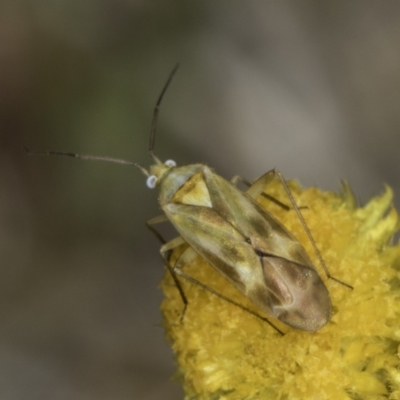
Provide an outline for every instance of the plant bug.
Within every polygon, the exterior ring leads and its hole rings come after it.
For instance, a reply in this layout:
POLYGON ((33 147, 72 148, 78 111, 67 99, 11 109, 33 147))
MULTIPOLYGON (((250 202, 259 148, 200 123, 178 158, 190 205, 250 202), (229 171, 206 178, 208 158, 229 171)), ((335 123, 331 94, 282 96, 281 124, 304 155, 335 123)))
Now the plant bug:
POLYGON ((72 156, 80 159, 105 161, 134 166, 140 169, 147 178, 147 187, 159 189, 159 203, 164 215, 150 219, 146 224, 162 243, 160 252, 182 298, 184 305, 182 319, 189 303, 177 276, 182 277, 262 319, 271 324, 268 320, 184 273, 182 267, 200 255, 236 288, 253 302, 260 310, 294 328, 307 331, 317 331, 330 321, 331 314, 331 302, 328 290, 303 247, 287 229, 257 203, 257 198, 262 195, 265 187, 275 177, 279 178, 313 246, 327 277, 352 288, 348 285, 331 276, 285 180, 279 171, 271 170, 251 184, 238 176, 228 182, 204 164, 194 164, 178 167, 172 159, 163 163, 154 153, 155 137, 160 103, 179 65, 177 65, 171 73, 160 94, 154 110, 150 136, 149 153, 155 163, 148 170, 134 162, 112 158, 55 151, 39 152, 26 150, 30 154, 72 156), (153 226, 169 220, 181 235, 167 243, 153 226), (169 261, 169 252, 183 243, 190 245, 172 266, 169 261), (240 181, 248 185, 247 190, 242 191, 235 185, 240 181))

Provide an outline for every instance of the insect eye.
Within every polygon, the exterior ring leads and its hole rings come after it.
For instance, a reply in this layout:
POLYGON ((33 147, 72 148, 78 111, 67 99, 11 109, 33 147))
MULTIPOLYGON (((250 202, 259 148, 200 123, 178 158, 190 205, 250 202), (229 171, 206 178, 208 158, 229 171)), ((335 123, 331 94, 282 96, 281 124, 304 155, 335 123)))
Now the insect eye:
POLYGON ((170 160, 165 161, 164 165, 165 163, 165 165, 170 167, 174 167, 176 166, 176 162, 175 161, 170 159, 170 160))
POLYGON ((147 187, 151 189, 154 189, 156 185, 157 179, 158 178, 154 175, 151 175, 147 178, 146 183, 147 187))

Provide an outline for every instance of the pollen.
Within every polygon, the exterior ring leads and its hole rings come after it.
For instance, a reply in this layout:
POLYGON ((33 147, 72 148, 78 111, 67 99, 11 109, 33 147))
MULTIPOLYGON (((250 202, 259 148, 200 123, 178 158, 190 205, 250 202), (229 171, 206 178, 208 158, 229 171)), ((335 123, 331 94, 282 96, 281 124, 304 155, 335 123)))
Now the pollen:
MULTIPOLYGON (((175 378, 182 384, 186 399, 253 400, 321 400, 330 399, 339 400, 400 399, 400 244, 392 239, 399 227, 398 214, 392 206, 392 190, 386 186, 383 193, 362 206, 358 206, 350 189, 346 184, 341 193, 326 192, 313 188, 303 190, 297 182, 290 181, 289 186, 332 276, 352 286, 353 290, 331 279, 327 279, 303 227, 293 209, 287 211, 263 197, 257 201, 287 228, 305 248, 329 291, 333 312, 329 323, 316 332, 301 331, 288 327, 276 320, 270 321, 285 334, 280 334, 266 322, 197 286, 179 278, 189 302, 183 323, 180 322, 183 304, 168 270, 161 284, 165 297, 161 305, 167 337, 172 347, 178 367, 175 378)), ((236 302, 255 312, 261 313, 251 302, 200 257, 184 267, 184 272, 236 302)), ((271 182, 264 191, 285 204, 290 204, 286 194, 279 182, 271 182)), ((171 265, 185 248, 184 244, 171 255, 171 265)))

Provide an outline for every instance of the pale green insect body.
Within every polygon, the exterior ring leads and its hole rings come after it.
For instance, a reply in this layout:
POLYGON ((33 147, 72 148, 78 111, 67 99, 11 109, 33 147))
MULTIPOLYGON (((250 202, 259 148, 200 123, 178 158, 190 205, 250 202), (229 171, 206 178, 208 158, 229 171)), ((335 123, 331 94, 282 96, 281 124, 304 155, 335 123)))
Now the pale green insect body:
MULTIPOLYGON (((151 167, 151 173, 155 173, 156 185, 159 189, 159 203, 169 221, 175 226, 183 241, 189 244, 191 251, 205 259, 234 286, 252 301, 258 308, 288 325, 301 330, 316 331, 325 325, 330 319, 331 307, 329 293, 302 246, 282 225, 258 204, 255 199, 260 193, 251 186, 247 192, 241 191, 234 185, 213 172, 207 165, 195 164, 180 167, 161 164, 151 167)), ((179 276, 180 269, 172 265, 173 271, 179 276)), ((271 179, 267 173, 264 180, 271 179)), ((255 185, 261 186, 258 179, 255 185)))

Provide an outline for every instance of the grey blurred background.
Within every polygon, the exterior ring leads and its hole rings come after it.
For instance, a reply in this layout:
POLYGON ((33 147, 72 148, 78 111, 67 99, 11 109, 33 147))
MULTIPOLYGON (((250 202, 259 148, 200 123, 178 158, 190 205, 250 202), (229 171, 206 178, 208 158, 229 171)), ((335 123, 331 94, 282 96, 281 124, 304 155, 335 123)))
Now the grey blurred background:
POLYGON ((180 399, 182 395, 179 385, 169 380, 175 370, 172 352, 165 342, 159 307, 162 298, 158 285, 163 273, 156 239, 145 229, 145 220, 159 213, 155 193, 147 189, 141 172, 128 167, 56 157, 27 157, 22 146, 44 150, 62 150, 127 158, 148 166, 148 136, 154 103, 172 67, 178 60, 182 65, 161 106, 156 152, 161 159, 172 158, 179 163, 206 162, 227 178, 239 173, 251 180, 276 166, 289 178, 295 177, 305 186, 317 185, 327 190, 338 190, 340 179, 347 179, 362 202, 381 192, 384 182, 395 188, 396 204, 400 206, 399 158, 400 134, 400 1, 351 1, 179 1, 88 0, 40 1, 4 0, 0 4, 0 303, 0 399, 180 399))

